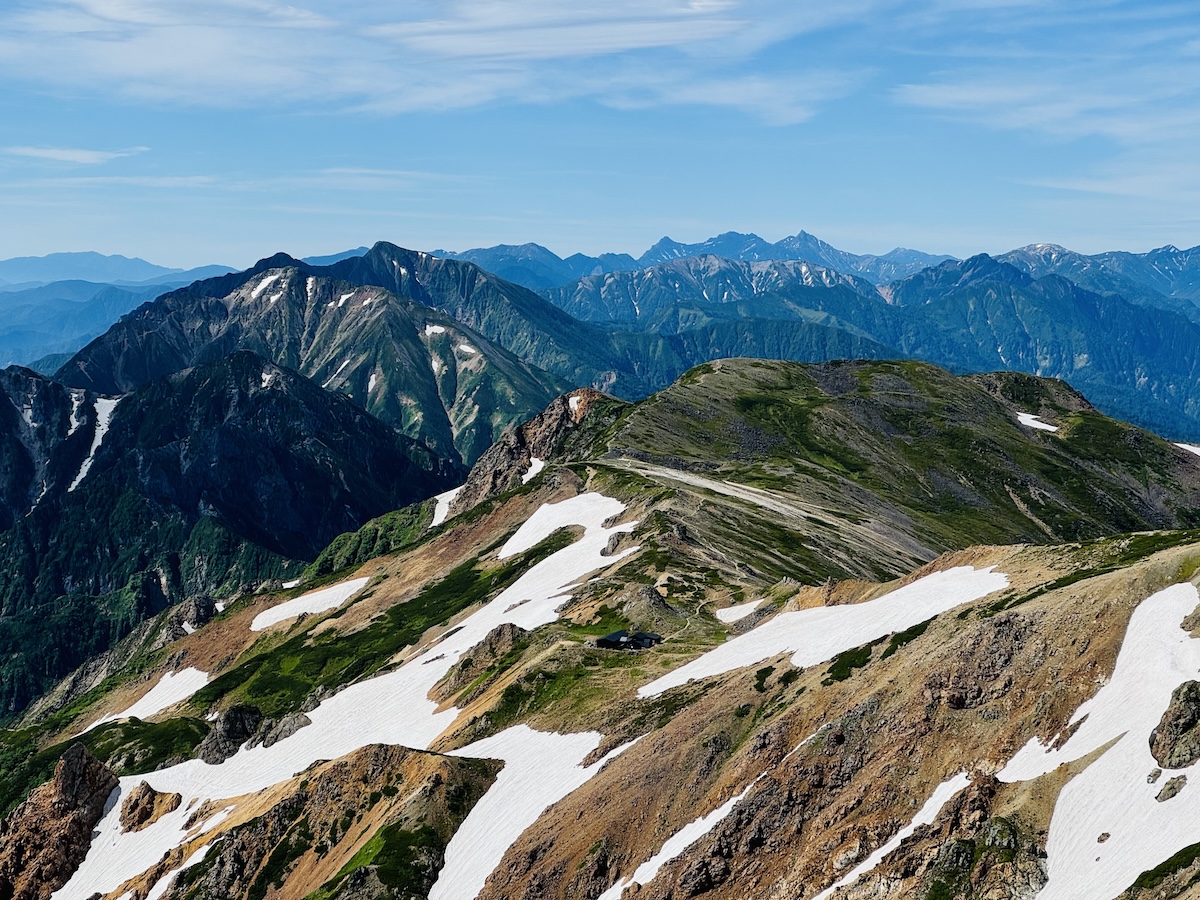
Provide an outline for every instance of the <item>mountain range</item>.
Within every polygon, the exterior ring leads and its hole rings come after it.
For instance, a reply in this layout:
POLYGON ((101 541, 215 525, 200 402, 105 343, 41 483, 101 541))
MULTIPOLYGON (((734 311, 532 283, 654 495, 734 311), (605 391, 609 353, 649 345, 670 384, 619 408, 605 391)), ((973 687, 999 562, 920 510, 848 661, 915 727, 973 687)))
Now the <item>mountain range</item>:
MULTIPOLYGON (((1200 456, 1105 415, 1064 382, 1009 372, 957 376, 924 363, 726 359, 701 366, 636 403, 577 388, 504 435, 476 462, 460 490, 393 511, 336 540, 292 583, 247 591, 226 603, 166 609, 74 673, 0 737, 0 890, 8 896, 206 898, 586 898, 931 898, 1186 897, 1200 867, 1200 830, 1187 799, 1198 770, 1195 613, 1200 597, 1200 456), (642 634, 646 650, 607 649, 623 635, 642 634)), ((230 358, 243 392, 286 373, 243 351, 230 358)))

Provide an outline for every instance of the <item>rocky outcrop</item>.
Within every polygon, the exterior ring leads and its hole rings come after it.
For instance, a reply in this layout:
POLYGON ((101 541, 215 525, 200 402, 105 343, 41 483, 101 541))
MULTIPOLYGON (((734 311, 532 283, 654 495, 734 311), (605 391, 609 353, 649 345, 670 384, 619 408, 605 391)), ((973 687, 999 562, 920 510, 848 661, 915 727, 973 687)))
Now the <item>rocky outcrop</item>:
POLYGON ((580 424, 588 414, 590 407, 605 395, 590 389, 579 389, 552 401, 542 413, 525 423, 505 430, 496 442, 479 459, 451 504, 449 514, 453 516, 472 508, 485 500, 520 486, 523 478, 529 474, 535 458, 544 461, 557 457, 566 434, 580 424))
POLYGON ((152 824, 164 815, 178 808, 182 800, 180 793, 161 793, 154 790, 147 782, 141 781, 128 795, 122 805, 120 820, 122 830, 128 832, 138 831, 152 824))
POLYGON ((0 824, 0 896, 8 900, 46 900, 68 880, 87 854, 93 829, 103 816, 108 800, 119 782, 113 773, 90 755, 82 745, 76 744, 68 749, 57 764, 52 780, 38 788, 0 824))
POLYGON ((303 728, 311 724, 309 717, 302 712, 295 712, 286 715, 278 720, 270 719, 264 720, 256 733, 250 741, 249 746, 254 747, 260 744, 265 747, 269 747, 279 741, 290 737, 303 728))
POLYGON ((205 762, 214 765, 219 764, 237 753, 241 746, 254 736, 262 720, 262 714, 256 707, 240 704, 230 708, 220 715, 209 732, 197 747, 196 756, 205 762))
MULTIPOLYGON (((393 746, 370 745, 339 760, 313 766, 260 816, 227 830, 200 864, 183 872, 165 895, 166 900, 205 900, 252 896, 305 896, 324 884, 332 896, 362 900, 424 896, 442 865, 445 845, 465 816, 490 785, 501 764, 445 757, 393 746), (375 867, 371 863, 346 866, 375 834, 389 865, 375 867)), ((192 818, 197 822, 211 814, 211 808, 199 808, 192 818)))
MULTIPOLYGON (((510 623, 503 623, 489 632, 481 642, 461 657, 458 663, 432 691, 431 696, 441 702, 450 701, 465 687, 481 676, 492 665, 519 646, 524 646, 528 641, 530 632, 510 623)), ((457 698, 460 703, 470 702, 471 696, 457 698)), ((473 690, 472 697, 479 692, 473 690)), ((481 683, 480 690, 486 686, 481 683)))
POLYGON ((1176 688, 1172 695, 1171 701, 1158 726, 1150 735, 1150 750, 1157 762, 1165 769, 1179 769, 1188 767, 1200 759, 1200 682, 1188 681, 1176 688))

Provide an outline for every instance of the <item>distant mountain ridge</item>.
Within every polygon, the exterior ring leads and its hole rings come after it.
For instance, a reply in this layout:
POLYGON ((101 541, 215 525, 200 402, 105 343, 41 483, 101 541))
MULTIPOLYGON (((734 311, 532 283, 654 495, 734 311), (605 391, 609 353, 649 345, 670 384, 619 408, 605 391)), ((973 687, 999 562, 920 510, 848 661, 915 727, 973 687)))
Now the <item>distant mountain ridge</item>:
POLYGON ((797 234, 773 243, 751 233, 726 232, 700 243, 682 244, 665 236, 637 259, 627 254, 606 253, 593 257, 578 253, 564 259, 539 244, 501 245, 458 252, 435 250, 432 255, 472 262, 491 273, 537 291, 546 291, 579 279, 607 273, 639 270, 676 259, 711 255, 738 261, 802 260, 880 284, 906 277, 922 269, 954 258, 897 248, 881 256, 855 254, 840 250, 802 230, 797 234))
POLYGON ((187 282, 233 271, 229 266, 204 266, 187 270, 160 266, 137 257, 131 258, 120 255, 104 255, 93 251, 52 253, 44 256, 27 256, 0 260, 0 284, 16 284, 30 286, 58 281, 79 280, 112 284, 141 284, 171 282, 187 282))

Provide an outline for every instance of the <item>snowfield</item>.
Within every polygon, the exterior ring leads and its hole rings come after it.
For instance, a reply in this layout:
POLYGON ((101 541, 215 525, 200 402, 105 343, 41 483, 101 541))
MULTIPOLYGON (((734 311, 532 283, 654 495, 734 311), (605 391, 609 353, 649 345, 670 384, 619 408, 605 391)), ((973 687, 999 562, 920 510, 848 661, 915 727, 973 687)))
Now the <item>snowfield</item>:
POLYGON ((733 623, 749 616, 764 600, 760 599, 721 609, 715 611, 715 615, 718 620, 724 623, 733 623))
POLYGON ((435 496, 435 508, 430 528, 438 526, 444 523, 448 515, 450 506, 454 499, 461 490, 463 486, 462 485, 444 492, 435 496))
POLYGON ((337 608, 348 599, 365 587, 370 578, 361 577, 305 594, 287 601, 258 614, 251 623, 250 630, 255 632, 264 630, 272 625, 295 618, 302 614, 314 614, 337 608))
MULTIPOLYGON (((607 557, 604 552, 612 535, 633 531, 636 521, 606 527, 604 523, 625 511, 622 502, 591 492, 539 508, 501 548, 500 558, 508 558, 536 545, 562 526, 582 526, 582 538, 531 567, 510 586, 461 622, 459 627, 394 671, 348 686, 307 714, 312 724, 271 746, 244 749, 218 766, 194 759, 160 771, 122 778, 82 865, 65 886, 54 894, 55 900, 85 900, 96 892, 109 893, 159 860, 165 852, 201 834, 196 828, 185 832, 183 825, 197 803, 227 799, 259 791, 292 777, 318 760, 336 759, 374 742, 426 750, 459 715, 454 707, 440 711, 428 691, 473 647, 495 627, 507 621, 529 630, 555 620, 573 585, 638 550, 634 547, 607 557), (123 833, 119 821, 121 797, 144 779, 157 791, 181 793, 182 805, 140 832, 123 833)), ((464 821, 459 834, 489 836, 463 873, 448 863, 431 896, 470 900, 509 845, 546 807, 592 778, 601 765, 582 768, 579 762, 600 743, 599 734, 558 735, 535 732, 525 726, 516 726, 460 751, 458 755, 492 755, 506 760, 506 767, 493 789, 500 799, 486 795, 464 821), (498 805, 512 821, 503 826, 490 817, 498 805)))
POLYGON ((121 398, 111 399, 99 397, 95 401, 96 417, 96 423, 94 435, 88 456, 83 462, 77 474, 67 489, 68 492, 73 492, 83 480, 90 470, 96 453, 103 441, 109 427, 114 411, 121 398))
POLYGON ((1007 577, 991 568, 977 569, 967 566, 934 573, 868 602, 838 606, 813 608, 779 614, 746 634, 734 638, 639 689, 638 697, 656 696, 674 687, 756 664, 784 652, 792 651, 792 665, 802 668, 828 661, 838 654, 894 632, 902 631, 961 604, 977 600, 1008 585, 1007 577))
POLYGON ((140 699, 123 711, 103 717, 87 727, 83 734, 103 724, 131 717, 142 719, 150 717, 173 705, 189 698, 208 683, 210 677, 207 673, 193 667, 188 667, 178 672, 164 674, 157 684, 140 699))
POLYGON ((1032 429, 1045 431, 1053 433, 1060 429, 1041 420, 1040 416, 1024 412, 1018 412, 1018 419, 1021 425, 1025 426, 1032 429))
POLYGON ((541 472, 544 468, 545 464, 543 460, 536 457, 531 457, 530 466, 528 470, 522 476, 522 484, 527 484, 541 472))
POLYGON ((1160 768, 1149 750, 1150 733, 1158 724, 1176 687, 1200 676, 1200 643, 1180 627, 1181 621, 1194 610, 1200 598, 1194 585, 1185 583, 1166 588, 1143 601, 1132 615, 1110 681, 1076 711, 1069 724, 1079 727, 1063 745, 1053 750, 1033 738, 997 775, 1004 782, 1028 781, 1089 754, 1111 742, 1116 742, 1063 788, 1054 807, 1046 846, 1049 881, 1038 895, 1039 900, 1067 900, 1080 897, 1112 898, 1130 886, 1142 872, 1154 867, 1183 848, 1200 841, 1200 806, 1194 793, 1200 784, 1200 762, 1182 770, 1165 770, 1151 781, 1151 775, 1160 768), (1177 797, 1161 802, 1155 800, 1168 778, 1184 774, 1189 781, 1177 797), (1109 836, 1102 844, 1097 838, 1106 832, 1109 836))

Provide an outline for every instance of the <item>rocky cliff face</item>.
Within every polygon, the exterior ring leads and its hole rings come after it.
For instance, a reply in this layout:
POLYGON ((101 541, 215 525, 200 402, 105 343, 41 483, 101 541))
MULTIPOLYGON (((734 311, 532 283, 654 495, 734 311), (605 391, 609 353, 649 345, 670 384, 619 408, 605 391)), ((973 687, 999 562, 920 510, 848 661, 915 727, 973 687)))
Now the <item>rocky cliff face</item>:
POLYGON ((0 896, 10 900, 46 900, 67 881, 87 853, 93 829, 105 811, 106 804, 117 785, 117 778, 78 744, 63 755, 50 782, 38 788, 0 824, 0 896))

